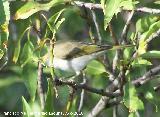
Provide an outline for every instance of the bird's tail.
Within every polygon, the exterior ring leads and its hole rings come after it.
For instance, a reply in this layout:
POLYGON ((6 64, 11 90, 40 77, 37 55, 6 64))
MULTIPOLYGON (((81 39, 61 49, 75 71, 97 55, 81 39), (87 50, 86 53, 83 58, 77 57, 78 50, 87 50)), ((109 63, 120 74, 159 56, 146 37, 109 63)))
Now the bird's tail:
POLYGON ((135 47, 135 45, 115 45, 117 46, 112 46, 112 48, 108 50, 114 50, 121 49, 131 47, 135 47))

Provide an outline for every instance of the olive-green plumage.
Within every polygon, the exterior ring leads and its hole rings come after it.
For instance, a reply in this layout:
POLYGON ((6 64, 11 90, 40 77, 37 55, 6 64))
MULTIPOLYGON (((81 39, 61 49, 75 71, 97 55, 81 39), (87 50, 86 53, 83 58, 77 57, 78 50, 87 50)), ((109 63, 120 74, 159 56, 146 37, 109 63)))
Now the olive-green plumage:
POLYGON ((65 41, 58 41, 54 46, 54 56, 53 61, 50 61, 50 58, 52 58, 48 56, 50 55, 48 52, 47 58, 45 57, 46 58, 46 62, 45 62, 47 66, 52 66, 57 69, 60 69, 66 71, 73 71, 79 74, 81 70, 83 70, 90 61, 97 58, 99 56, 103 54, 108 50, 124 48, 125 47, 129 47, 133 45, 116 46, 106 45, 101 45, 89 44, 77 42, 65 41))

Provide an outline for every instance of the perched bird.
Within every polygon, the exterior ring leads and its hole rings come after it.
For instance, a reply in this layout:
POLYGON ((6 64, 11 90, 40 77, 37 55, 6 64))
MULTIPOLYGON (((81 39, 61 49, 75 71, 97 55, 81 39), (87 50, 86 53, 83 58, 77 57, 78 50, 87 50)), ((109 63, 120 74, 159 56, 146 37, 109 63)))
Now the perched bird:
MULTIPOLYGON (((77 42, 65 41, 59 41, 58 43, 57 41, 54 47, 54 55, 53 62, 52 62, 47 58, 45 63, 47 66, 51 66, 55 68, 55 69, 59 69, 65 71, 71 71, 76 73, 77 75, 81 73, 79 72, 84 69, 91 60, 95 59, 99 56, 104 54, 107 50, 114 49, 118 49, 126 47, 131 45, 120 46, 102 45, 89 44, 77 42)), ((48 56, 49 58, 49 55, 48 56)))

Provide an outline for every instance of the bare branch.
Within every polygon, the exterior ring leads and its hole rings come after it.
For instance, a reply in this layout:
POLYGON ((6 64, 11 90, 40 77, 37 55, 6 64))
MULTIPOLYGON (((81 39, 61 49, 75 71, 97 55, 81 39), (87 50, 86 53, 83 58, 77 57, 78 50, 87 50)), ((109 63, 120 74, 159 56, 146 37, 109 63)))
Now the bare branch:
MULTIPOLYGON (((83 106, 84 99, 84 95, 85 91, 86 90, 82 89, 81 94, 79 105, 78 110, 79 114, 80 113, 83 106)), ((83 80, 82 84, 86 84, 87 80, 86 79, 85 73, 83 73, 83 80)))
MULTIPOLYGON (((88 117, 96 117, 102 110, 106 108, 106 106, 109 102, 110 101, 110 97, 106 97, 102 96, 102 97, 96 105, 91 111, 88 115, 88 117)), ((107 87, 106 90, 106 91, 113 92, 118 88, 118 81, 115 79, 112 84, 107 87)))
POLYGON ((44 109, 45 103, 45 96, 43 86, 43 80, 42 79, 43 67, 42 65, 39 61, 38 66, 38 92, 40 100, 42 111, 44 109))
MULTIPOLYGON (((75 4, 80 7, 85 6, 86 8, 93 9, 102 9, 101 4, 89 3, 78 1, 74 1, 75 4)), ((144 7, 140 7, 142 8, 138 8, 134 9, 134 11, 147 13, 156 14, 160 14, 160 9, 156 9, 144 7)), ((127 11, 128 11, 128 10, 127 9, 127 11)))
POLYGON ((137 8, 136 11, 141 12, 149 13, 154 14, 160 14, 160 9, 156 9, 144 7, 140 7, 142 8, 137 8))
POLYGON ((71 81, 66 81, 59 79, 55 79, 54 81, 56 85, 68 85, 76 89, 85 89, 87 91, 98 94, 103 96, 112 97, 120 96, 120 93, 115 93, 111 92, 107 91, 109 92, 102 90, 104 89, 98 89, 90 87, 85 84, 81 83, 83 84, 76 84, 75 82, 71 81))
POLYGON ((74 1, 75 4, 80 7, 84 7, 83 6, 90 9, 102 9, 101 4, 87 3, 79 1, 74 1))
POLYGON ((96 18, 95 12, 92 10, 91 9, 92 18, 93 16, 93 21, 95 25, 97 33, 99 44, 101 44, 102 40, 102 38, 100 32, 99 26, 97 21, 96 18))
POLYGON ((109 26, 110 37, 111 36, 115 45, 119 45, 118 40, 116 37, 115 32, 114 34, 113 28, 111 24, 110 22, 108 26, 109 26))
POLYGON ((134 11, 135 10, 131 11, 129 15, 126 23, 121 34, 120 43, 122 42, 123 43, 127 44, 127 36, 128 30, 130 25, 129 25, 133 16, 134 12, 134 11))
POLYGON ((153 39, 159 36, 160 36, 160 28, 158 31, 154 33, 147 39, 147 43, 151 41, 153 39))
POLYGON ((152 77, 160 73, 160 65, 159 65, 155 67, 150 70, 141 77, 136 79, 137 80, 133 80, 132 83, 133 84, 136 86, 140 86, 153 79, 155 77, 152 77))
POLYGON ((118 100, 113 100, 109 101, 107 105, 106 104, 106 108, 111 108, 109 107, 115 106, 121 103, 121 99, 116 99, 118 100))

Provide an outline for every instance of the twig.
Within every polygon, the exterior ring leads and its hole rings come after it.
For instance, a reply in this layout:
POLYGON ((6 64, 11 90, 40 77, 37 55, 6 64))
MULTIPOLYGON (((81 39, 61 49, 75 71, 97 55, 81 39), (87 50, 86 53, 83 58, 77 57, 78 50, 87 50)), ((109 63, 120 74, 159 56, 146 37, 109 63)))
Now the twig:
MULTIPOLYGON (((78 110, 78 113, 80 113, 83 105, 84 98, 84 94, 85 90, 83 89, 82 88, 80 99, 78 110)), ((86 84, 87 80, 86 81, 85 73, 83 73, 83 80, 82 84, 86 84)))
POLYGON ((159 36, 160 36, 160 28, 158 31, 154 33, 147 39, 147 43, 148 43, 153 39, 159 36))
POLYGON ((42 78, 43 68, 42 64, 39 62, 38 63, 38 92, 40 100, 42 111, 44 109, 45 103, 45 96, 43 86, 43 82, 42 78))
POLYGON ((159 65, 155 67, 150 70, 142 76, 143 77, 137 78, 138 79, 132 81, 132 84, 138 87, 139 86, 140 86, 149 81, 153 79, 154 77, 152 76, 159 74, 160 72, 160 65, 159 65))
MULTIPOLYGON (((77 4, 76 5, 80 7, 85 6, 86 8, 93 9, 102 9, 101 4, 89 3, 79 1, 75 1, 73 2, 77 4)), ((156 9, 145 7, 142 7, 134 9, 134 11, 147 13, 156 14, 160 14, 160 9, 156 9)), ((127 10, 126 10, 124 11, 129 11, 127 10)))
POLYGON ((101 4, 87 3, 79 1, 74 1, 75 4, 80 7, 84 7, 83 6, 90 9, 102 9, 101 4))
POLYGON ((65 81, 60 79, 56 79, 53 81, 57 84, 55 85, 68 85, 76 89, 85 89, 87 91, 98 94, 104 96, 111 97, 115 97, 120 95, 120 93, 113 93, 113 91, 111 92, 105 91, 102 89, 98 89, 90 87, 85 84, 76 84, 75 82, 71 81, 65 81))
POLYGON ((95 13, 92 9, 91 12, 93 18, 93 21, 95 25, 97 33, 99 44, 101 44, 102 40, 102 38, 100 32, 99 26, 97 22, 95 13))
POLYGON ((144 7, 140 7, 142 8, 137 8, 136 11, 140 12, 144 12, 154 14, 160 14, 160 9, 156 9, 144 7))
POLYGON ((107 105, 106 104, 106 108, 111 108, 109 107, 115 106, 121 103, 121 99, 116 99, 118 100, 113 100, 109 101, 107 105))
POLYGON ((124 43, 127 44, 127 36, 128 30, 130 25, 129 25, 133 16, 134 12, 134 9, 129 15, 126 23, 121 34, 120 43, 124 43))
MULTIPOLYGON (((110 97, 106 97, 102 96, 102 97, 96 105, 91 111, 88 115, 88 117, 96 117, 102 110, 106 108, 106 106, 110 100, 110 97)), ((113 92, 118 88, 117 84, 118 86, 118 82, 117 79, 115 79, 112 84, 107 87, 106 90, 106 91, 113 92)))
POLYGON ((114 56, 112 64, 112 69, 113 73, 115 73, 118 62, 118 61, 120 58, 120 50, 116 50, 115 56, 114 56))
POLYGON ((111 38, 112 37, 114 44, 115 45, 119 45, 118 40, 116 37, 115 32, 114 34, 113 28, 110 22, 109 24, 109 29, 111 38))

